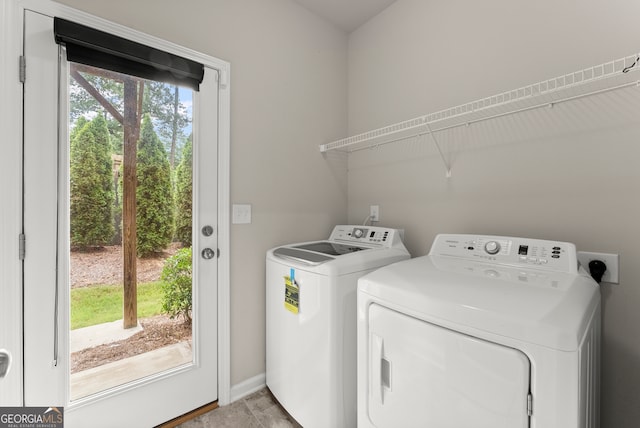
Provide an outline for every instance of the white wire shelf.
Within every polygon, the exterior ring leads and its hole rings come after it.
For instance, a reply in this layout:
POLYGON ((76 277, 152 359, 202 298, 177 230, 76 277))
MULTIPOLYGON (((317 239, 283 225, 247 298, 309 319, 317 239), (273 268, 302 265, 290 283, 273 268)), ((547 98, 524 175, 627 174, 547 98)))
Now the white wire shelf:
POLYGON ((519 88, 446 109, 321 145, 319 151, 341 150, 352 152, 391 143, 418 136, 429 134, 436 145, 447 169, 447 177, 451 174, 450 167, 444 157, 435 135, 437 132, 482 121, 578 99, 631 86, 640 86, 638 76, 640 69, 640 54, 634 54, 629 56, 519 88))

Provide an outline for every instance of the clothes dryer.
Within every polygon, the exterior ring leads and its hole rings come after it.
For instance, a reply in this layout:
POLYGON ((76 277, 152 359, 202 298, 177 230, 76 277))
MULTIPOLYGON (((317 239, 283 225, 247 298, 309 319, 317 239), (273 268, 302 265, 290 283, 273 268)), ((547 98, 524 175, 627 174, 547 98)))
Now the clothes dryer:
POLYGON ((438 235, 428 255, 385 267, 359 279, 358 294, 358 426, 362 428, 412 427, 433 428, 594 428, 599 426, 599 371, 600 295, 598 285, 578 264, 574 245, 570 243, 507 237, 467 235, 438 235))
POLYGON ((348 428, 356 426, 356 292, 357 278, 378 268, 411 257, 402 242, 399 230, 380 227, 336 225, 328 240, 287 245, 268 250, 266 258, 266 384, 279 402, 304 428, 348 428))

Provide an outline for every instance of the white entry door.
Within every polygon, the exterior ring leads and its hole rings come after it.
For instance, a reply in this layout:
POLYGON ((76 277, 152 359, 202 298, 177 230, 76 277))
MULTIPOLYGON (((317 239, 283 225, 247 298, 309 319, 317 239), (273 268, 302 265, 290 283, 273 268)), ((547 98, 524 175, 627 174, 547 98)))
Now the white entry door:
MULTIPOLYGON (((53 17, 26 10, 24 17, 24 53, 26 68, 24 88, 24 177, 23 224, 25 240, 24 279, 24 405, 29 406, 65 406, 65 427, 147 427, 156 425, 218 399, 217 355, 218 309, 218 204, 218 71, 205 66, 205 74, 199 92, 193 92, 193 132, 192 323, 191 340, 170 352, 182 354, 173 364, 163 365, 163 359, 172 359, 166 351, 145 359, 144 354, 92 368, 94 374, 78 380, 71 375, 70 318, 71 308, 70 257, 70 212, 69 73, 71 66, 66 60, 63 49, 54 42, 53 17), (80 393, 78 388, 87 386, 89 392, 80 393), (123 381, 108 382, 123 375, 123 381)), ((105 345, 121 346, 116 338, 105 345)))

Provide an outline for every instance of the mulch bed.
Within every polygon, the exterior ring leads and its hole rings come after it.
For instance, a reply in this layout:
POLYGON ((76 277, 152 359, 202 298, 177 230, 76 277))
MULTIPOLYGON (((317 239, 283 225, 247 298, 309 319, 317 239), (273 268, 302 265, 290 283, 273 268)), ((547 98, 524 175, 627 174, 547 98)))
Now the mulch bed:
MULTIPOLYGON (((103 284, 123 284, 123 258, 121 246, 104 246, 85 251, 71 251, 70 275, 72 288, 103 284)), ((165 259, 174 254, 180 247, 180 243, 172 243, 166 250, 151 257, 137 259, 137 280, 141 283, 159 280, 165 259)))
POLYGON ((180 319, 171 319, 165 314, 139 320, 140 324, 144 330, 135 334, 127 339, 82 350, 71 354, 71 373, 78 372, 154 350, 162 347, 186 341, 191 342, 191 324, 186 324, 180 319))
MULTIPOLYGON (((166 314, 138 320, 144 330, 127 339, 82 350, 71 354, 71 373, 82 371, 111 362, 130 357, 183 341, 191 341, 191 324, 185 324, 182 319, 170 319, 166 314)), ((106 246, 83 252, 71 251, 71 287, 86 287, 99 284, 122 284, 123 270, 122 251, 120 246, 106 246)), ((139 283, 159 280, 165 259, 172 255, 180 248, 179 244, 173 244, 165 251, 151 258, 138 259, 137 268, 137 277, 139 283)))

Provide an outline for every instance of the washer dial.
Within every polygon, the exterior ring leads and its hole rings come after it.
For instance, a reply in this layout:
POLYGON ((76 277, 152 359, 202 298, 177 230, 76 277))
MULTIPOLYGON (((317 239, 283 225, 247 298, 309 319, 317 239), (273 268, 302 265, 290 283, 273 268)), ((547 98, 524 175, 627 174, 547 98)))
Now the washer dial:
POLYGON ((493 255, 497 254, 500 250, 501 248, 500 244, 496 241, 490 241, 485 244, 485 250, 488 254, 493 255))

